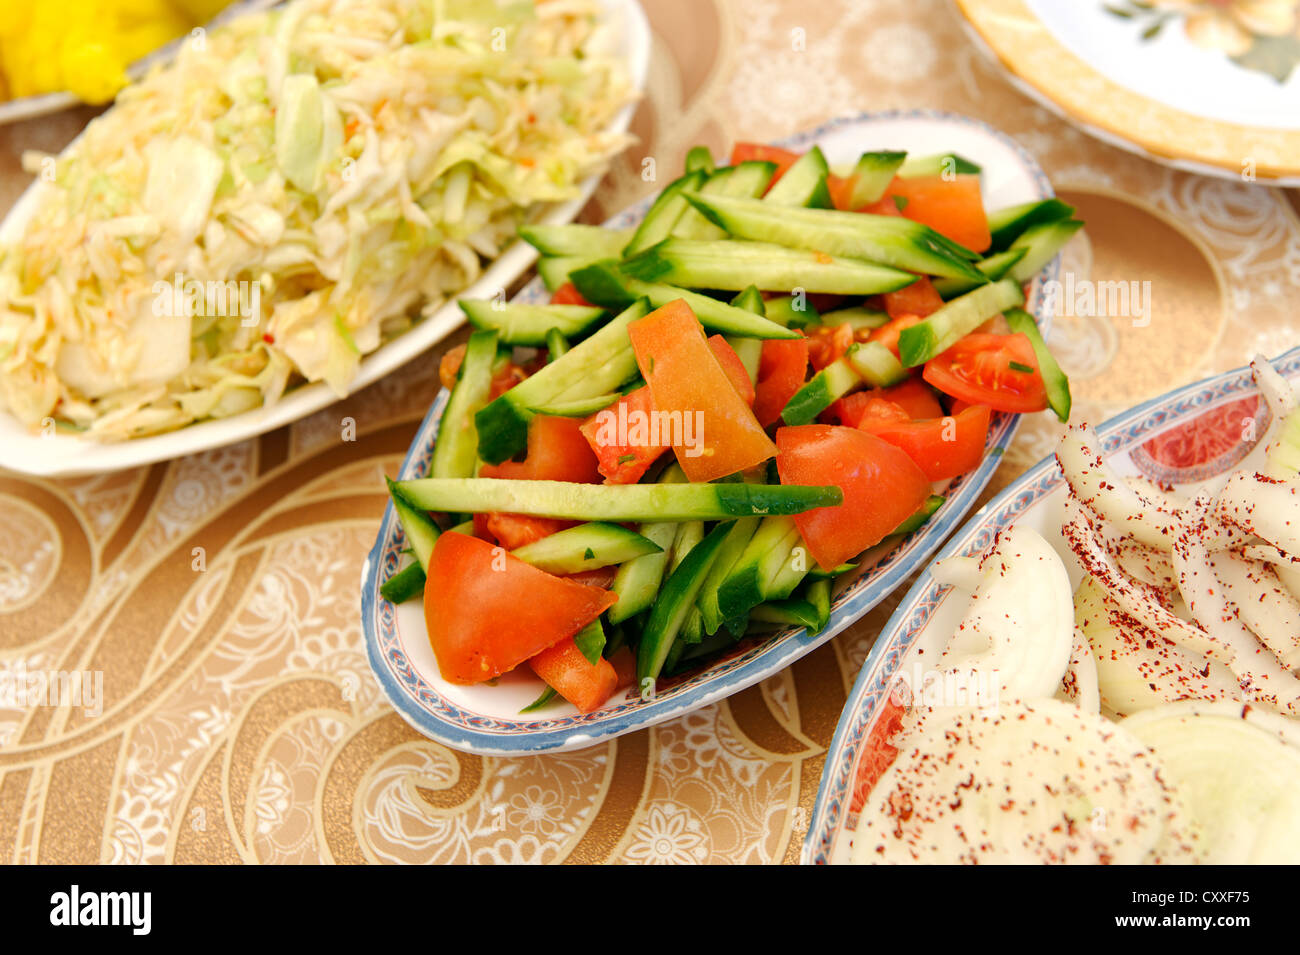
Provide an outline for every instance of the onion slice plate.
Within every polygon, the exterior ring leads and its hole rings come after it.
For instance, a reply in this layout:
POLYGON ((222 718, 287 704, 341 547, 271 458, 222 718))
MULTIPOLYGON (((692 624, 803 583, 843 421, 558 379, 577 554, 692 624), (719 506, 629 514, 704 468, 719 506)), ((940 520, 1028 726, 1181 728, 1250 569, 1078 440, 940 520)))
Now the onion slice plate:
MULTIPOLYGON (((1270 414, 1254 383, 1249 366, 1179 388, 1118 415, 1096 428, 1105 461, 1122 475, 1139 475, 1163 484, 1173 484, 1190 497, 1203 489, 1218 490, 1232 471, 1242 467, 1262 467, 1270 414), (1209 436, 1202 444, 1205 461, 1185 459, 1187 443, 1178 439, 1191 432, 1209 436), (1235 432, 1232 448, 1223 448, 1219 432, 1235 432)), ((872 729, 883 710, 896 677, 905 672, 915 678, 933 668, 969 605, 968 595, 938 583, 928 570, 919 577, 886 624, 866 660, 848 698, 828 752, 802 852, 804 864, 840 863, 849 859, 864 793, 858 792, 859 773, 872 729)), ((1062 556, 1074 590, 1084 574, 1060 532, 1068 493, 1054 454, 1049 455, 996 496, 950 539, 936 559, 979 555, 1002 530, 1022 521, 1040 533, 1062 556)), ((1300 350, 1298 346, 1272 361, 1273 367, 1287 379, 1300 379, 1300 350)))

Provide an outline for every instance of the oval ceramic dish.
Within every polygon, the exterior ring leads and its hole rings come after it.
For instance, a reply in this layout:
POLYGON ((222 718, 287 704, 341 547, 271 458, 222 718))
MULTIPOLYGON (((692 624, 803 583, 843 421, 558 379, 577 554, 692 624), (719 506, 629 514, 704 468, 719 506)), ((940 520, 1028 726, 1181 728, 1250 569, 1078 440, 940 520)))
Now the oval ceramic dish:
MULTIPOLYGON (((650 701, 620 693, 601 709, 583 716, 562 700, 533 715, 519 713, 544 687, 525 667, 505 675, 493 685, 455 686, 439 677, 419 600, 396 606, 380 597, 380 585, 399 569, 404 543, 391 505, 386 510, 376 542, 362 571, 362 620, 371 667, 393 706, 420 732, 452 747, 471 752, 503 755, 574 749, 658 723, 716 701, 777 672, 855 622, 921 566, 968 511, 991 476, 1017 425, 1018 416, 999 414, 992 425, 986 457, 978 469, 951 483, 945 503, 927 524, 855 581, 836 589, 828 628, 813 636, 801 628, 783 630, 758 643, 742 642, 736 651, 673 683, 650 701)), ((832 163, 852 162, 864 149, 903 148, 921 155, 955 151, 982 165, 985 204, 991 209, 1051 196, 1050 184, 1033 159, 1006 136, 977 121, 950 114, 910 111, 874 113, 838 120, 786 140, 782 145, 801 150, 818 144, 832 163)), ((425 476, 447 394, 444 390, 424 420, 401 468, 401 479, 425 476)), ((1032 283, 1027 301, 1034 314, 1042 313, 1043 282, 1055 276, 1059 260, 1054 260, 1032 283)), ((639 222, 651 202, 649 198, 606 223, 618 229, 639 222)), ((546 301, 546 292, 536 280, 519 295, 522 301, 546 301)))
MULTIPOLYGON (((1248 367, 1179 388, 1118 415, 1097 428, 1107 461, 1122 474, 1140 474, 1159 482, 1178 484, 1193 494, 1200 487, 1218 488, 1232 469, 1263 459, 1262 439, 1269 424, 1268 408, 1259 398, 1248 367), (1242 442, 1243 433, 1259 436, 1254 442, 1242 442), (1177 440, 1184 435, 1197 435, 1197 442, 1177 440), (1253 418, 1253 429, 1242 426, 1253 418)), ((917 580, 886 625, 867 658, 845 706, 826 759, 802 855, 804 863, 821 864, 847 861, 858 819, 856 808, 863 794, 856 794, 860 758, 871 729, 897 673, 905 666, 922 666, 937 659, 970 604, 968 598, 936 583, 928 571, 917 580)), ((998 532, 1022 520, 1038 531, 1062 554, 1074 588, 1083 575, 1060 532, 1067 489, 1054 455, 1046 457, 986 505, 947 544, 937 558, 977 554, 990 545, 998 532)), ((1300 378, 1300 346, 1272 362, 1285 377, 1300 378)))
MULTIPOLYGON (((228 418, 205 421, 166 433, 114 443, 95 442, 64 434, 34 435, 10 414, 0 411, 0 444, 5 450, 3 465, 13 470, 39 476, 71 476, 112 471, 190 455, 260 435, 325 408, 340 399, 325 382, 313 382, 290 390, 278 401, 228 418)), ((436 344, 462 324, 465 318, 453 299, 401 335, 364 357, 349 390, 353 392, 373 383, 436 344)), ((627 61, 629 75, 636 90, 644 89, 650 49, 649 27, 637 0, 603 0, 611 24, 616 24, 620 51, 627 61)), ((536 258, 535 250, 520 240, 513 241, 459 297, 489 297, 496 289, 507 288, 531 267, 536 258)), ((0 242, 13 240, 34 211, 41 182, 28 189, 0 225, 0 242)), ((593 193, 600 177, 595 175, 582 182, 578 197, 551 207, 539 221, 550 225, 572 221, 593 193)), ((631 102, 619 112, 609 128, 615 132, 625 131, 637 104, 631 102)))

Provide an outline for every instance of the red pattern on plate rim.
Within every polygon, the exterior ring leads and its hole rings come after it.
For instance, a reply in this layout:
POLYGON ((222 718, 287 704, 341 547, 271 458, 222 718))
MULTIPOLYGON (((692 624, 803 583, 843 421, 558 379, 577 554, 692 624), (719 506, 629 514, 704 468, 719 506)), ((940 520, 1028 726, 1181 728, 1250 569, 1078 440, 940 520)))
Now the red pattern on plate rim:
POLYGON ((1251 395, 1218 406, 1191 420, 1159 433, 1130 452, 1131 461, 1144 475, 1163 485, 1196 483, 1231 470, 1244 459, 1266 431, 1270 414, 1266 405, 1261 403, 1258 395, 1251 395))

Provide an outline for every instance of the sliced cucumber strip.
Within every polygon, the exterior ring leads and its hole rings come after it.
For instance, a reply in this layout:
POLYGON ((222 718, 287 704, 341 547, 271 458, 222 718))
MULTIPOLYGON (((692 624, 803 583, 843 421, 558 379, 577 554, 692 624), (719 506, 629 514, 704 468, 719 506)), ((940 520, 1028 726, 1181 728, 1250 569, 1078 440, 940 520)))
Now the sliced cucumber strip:
POLYGON ((916 281, 916 275, 857 259, 835 257, 824 253, 747 240, 704 241, 674 237, 654 246, 622 264, 622 271, 631 277, 649 282, 660 281, 686 287, 740 291, 751 284, 767 290, 781 291, 802 288, 805 292, 848 295, 866 295, 894 291, 916 281))
POLYGON ((809 509, 842 504, 842 492, 835 486, 712 484, 598 485, 551 481, 490 479, 439 479, 426 478, 399 482, 396 490, 412 505, 429 511, 463 513, 492 512, 519 513, 563 519, 617 522, 644 521, 725 520, 742 516, 800 513, 809 509))
POLYGON ((571 273, 607 258, 607 256, 559 256, 555 257, 542 257, 537 264, 537 270, 547 289, 553 292, 570 280, 571 273))
POLYGON ((644 301, 637 301, 584 341, 478 411, 473 419, 478 433, 477 455, 488 464, 497 464, 524 449, 527 444, 527 426, 535 408, 552 404, 557 400, 573 400, 611 393, 639 372, 627 333, 627 326, 650 310, 644 301))
POLYGON ((1074 207, 1056 198, 1032 201, 1005 208, 989 214, 988 223, 992 237, 991 252, 1005 250, 1027 229, 1038 224, 1071 218, 1076 211, 1074 207))
POLYGON ((554 361, 569 351, 572 347, 567 337, 557 327, 547 330, 545 344, 548 354, 548 361, 554 361))
POLYGON ((806 627, 811 634, 820 631, 818 610, 810 601, 798 599, 763 602, 751 610, 750 621, 780 624, 786 626, 797 626, 806 627))
MULTIPOLYGON (((763 195, 777 169, 774 163, 763 161, 748 161, 737 165, 722 168, 713 173, 699 189, 701 194, 725 197, 757 198, 763 195)), ((685 238, 717 240, 726 238, 726 233, 696 210, 688 208, 673 228, 671 235, 685 238)))
POLYGON ((782 566, 788 561, 799 539, 798 531, 792 519, 785 516, 771 516, 763 519, 718 590, 718 610, 724 620, 742 616, 770 596, 766 592, 782 566))
POLYGON ((473 327, 480 329, 495 329, 502 344, 524 346, 541 346, 546 344, 548 331, 554 327, 566 336, 577 336, 587 331, 605 314, 605 310, 596 306, 501 303, 490 300, 461 299, 458 303, 473 327))
MULTIPOLYGON (((789 425, 801 425, 813 422, 819 414, 837 400, 862 383, 862 379, 847 354, 821 370, 790 398, 782 412, 782 420, 789 425)), ((855 351, 856 347, 851 347, 850 352, 855 351)))
POLYGON ((857 344, 846 353, 845 358, 860 378, 870 386, 879 388, 888 387, 900 383, 908 377, 908 373, 901 363, 887 347, 878 341, 869 341, 857 344))
POLYGON ((819 311, 809 302, 803 292, 798 294, 773 297, 765 300, 765 314, 767 318, 786 328, 796 329, 820 323, 819 311))
POLYGON ((645 538, 656 544, 661 550, 628 561, 620 565, 610 589, 620 598, 607 612, 611 624, 620 623, 649 608, 653 603, 671 555, 671 547, 676 535, 677 523, 664 521, 643 523, 639 527, 639 533, 645 538))
POLYGON ((578 417, 585 418, 614 404, 619 399, 620 394, 616 392, 568 401, 557 401, 530 409, 537 414, 561 417, 578 417))
POLYGON ((914 532, 924 525, 937 511, 946 499, 941 495, 935 495, 931 494, 919 510, 905 520, 896 528, 891 536, 898 535, 904 535, 914 532))
POLYGON ((718 554, 703 583, 697 599, 697 605, 701 611, 704 630, 710 634, 715 633, 724 621, 719 605, 718 590, 730 574, 756 532, 761 521, 759 517, 737 518, 731 525, 725 540, 720 546, 718 554))
MULTIPOLYGON (((1028 250, 1023 248, 996 253, 973 264, 990 282, 999 280, 1007 276, 1009 272, 1026 254, 1028 250)), ((948 300, 972 290, 983 284, 964 279, 941 278, 934 280, 933 285, 943 299, 948 300)))
POLYGON ((398 488, 397 483, 386 477, 386 481, 394 509, 406 539, 420 567, 426 570, 435 544, 440 534, 438 527, 427 513, 414 507, 403 498, 398 488))
POLYGON ((672 555, 670 559, 668 570, 669 574, 673 573, 681 564, 695 546, 703 540, 704 534, 704 522, 699 520, 678 523, 672 546, 672 555))
MULTIPOLYGON (((638 685, 643 693, 660 674, 681 628, 695 606, 695 600, 714 558, 728 531, 727 524, 719 524, 699 544, 694 547, 674 573, 666 581, 653 607, 638 645, 637 664, 638 685)), ((745 487, 745 485, 716 485, 716 487, 745 487)), ((670 488, 691 487, 691 485, 677 485, 670 488)))
POLYGON ((601 658, 606 642, 606 636, 599 616, 574 636, 574 642, 589 664, 596 665, 601 658))
POLYGON ((591 522, 556 532, 513 551, 514 556, 548 573, 563 574, 581 573, 661 551, 659 545, 637 533, 615 524, 600 522, 591 522))
POLYGON ((558 694, 556 690, 550 686, 546 686, 542 693, 531 703, 521 709, 520 714, 532 712, 542 709, 556 698, 558 694))
POLYGON ((711 153, 707 147, 702 145, 693 146, 687 153, 684 162, 685 173, 689 173, 701 170, 707 173, 712 173, 716 167, 711 153))
POLYGON ((887 312, 862 306, 857 306, 826 312, 821 315, 819 324, 828 327, 832 327, 847 324, 856 331, 861 330, 873 330, 887 324, 890 319, 887 312))
POLYGON ((924 363, 947 349, 987 320, 1009 308, 1024 305, 1023 291, 1017 281, 1005 279, 978 288, 947 303, 918 324, 903 329, 899 338, 900 360, 905 367, 913 367, 924 363))
POLYGON ((819 578, 808 582, 805 591, 806 600, 816 610, 816 621, 808 628, 811 635, 818 633, 826 626, 829 621, 831 609, 831 580, 826 578, 819 578))
POLYGON ((864 152, 852 172, 853 188, 851 194, 850 209, 856 209, 878 201, 884 194, 906 158, 906 152, 886 151, 864 152))
MULTIPOLYGON (((762 339, 732 335, 727 337, 727 342, 734 350, 744 366, 751 383, 756 383, 761 361, 762 339)), ((761 294, 756 286, 750 285, 736 296, 730 304, 735 307, 748 311, 760 316, 765 316, 765 305, 761 294)))
POLYGON ((478 440, 475 417, 488 403, 494 366, 497 356, 498 332, 491 330, 475 331, 470 335, 456 381, 444 409, 430 466, 430 476, 442 478, 458 478, 471 477, 476 473, 478 440))
POLYGON ((772 185, 763 198, 765 202, 779 205, 818 208, 832 208, 833 204, 827 185, 829 166, 819 147, 815 146, 793 163, 776 183, 772 185))
POLYGON ((1047 346, 1032 315, 1019 308, 1012 308, 1004 312, 1011 331, 1025 334, 1032 343, 1046 390, 1049 406, 1054 411, 1061 422, 1068 422, 1072 401, 1068 379, 1047 346))
POLYGON ((1017 282, 1028 282, 1055 257, 1077 231, 1083 227, 1083 221, 1068 219, 1032 225, 1011 244, 1011 249, 1027 249, 1026 254, 1010 269, 1009 276, 1017 282))
POLYGON ((426 581, 426 573, 419 563, 412 563, 386 580, 380 588, 381 595, 392 604, 401 604, 422 594, 426 581))
POLYGON ((983 282, 983 277, 969 262, 979 256, 928 227, 905 218, 826 209, 808 209, 774 206, 760 200, 714 197, 687 190, 683 194, 690 203, 733 236, 850 258, 858 258, 912 272, 940 276, 963 277, 983 282))
POLYGON ((561 225, 523 225, 518 228, 519 235, 545 256, 579 256, 603 258, 620 255, 623 249, 632 237, 634 229, 613 229, 600 226, 580 224, 565 224, 561 225))
POLYGON ((709 173, 699 169, 689 172, 670 183, 658 196, 622 252, 626 256, 633 255, 667 238, 680 218, 690 207, 680 194, 687 189, 695 190, 700 188, 709 177, 709 173))
POLYGON ((951 178, 957 175, 977 174, 981 172, 981 166, 955 153, 940 154, 908 158, 897 171, 897 175, 904 178, 913 178, 935 176, 951 178))
POLYGON ((765 339, 798 337, 796 333, 769 319, 702 294, 672 285, 644 282, 624 274, 615 262, 601 262, 583 269, 573 275, 575 286, 587 300, 611 307, 644 296, 655 309, 677 299, 684 299, 703 326, 711 331, 765 339))

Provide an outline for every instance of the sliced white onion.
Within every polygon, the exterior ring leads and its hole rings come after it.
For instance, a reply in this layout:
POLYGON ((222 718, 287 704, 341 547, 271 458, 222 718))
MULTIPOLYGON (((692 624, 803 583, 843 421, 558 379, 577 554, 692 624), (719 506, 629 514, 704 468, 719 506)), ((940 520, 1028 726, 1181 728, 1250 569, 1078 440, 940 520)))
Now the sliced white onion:
POLYGON ((1281 375, 1263 355, 1256 355, 1250 365, 1255 383, 1270 409, 1275 422, 1279 422, 1300 407, 1295 390, 1289 381, 1281 375))
POLYGON ((1152 631, 1107 599, 1106 593, 1095 579, 1089 576, 1084 578, 1074 595, 1076 626, 1089 642, 1094 656, 1100 702, 1103 712, 1123 716, 1183 699, 1214 700, 1237 700, 1241 693, 1236 677, 1222 664, 1207 660, 1152 631))
POLYGON ((1100 699, 1097 664, 1089 641, 1076 623, 1073 633, 1070 657, 1066 673, 1054 698, 1072 703, 1088 713, 1100 713, 1100 699))
MULTIPOLYGON (((1031 698, 1052 696, 1061 682, 1069 662, 1073 628, 1071 590, 1065 566, 1054 548, 1027 524, 1020 523, 1000 533, 979 564, 980 575, 966 613, 940 659, 940 668, 946 671, 980 674, 990 681, 996 672, 1001 698, 1031 698)), ((969 565, 951 565, 966 568, 964 575, 969 577, 969 565)))
POLYGON ((935 710, 894 740, 901 753, 868 795, 854 839, 852 860, 859 863, 1134 863, 1195 861, 1194 835, 1177 794, 1167 785, 1147 745, 1106 719, 1059 700, 1015 701, 996 710, 974 708, 935 710))
POLYGON ((1253 708, 1236 704, 1193 703, 1147 710, 1123 721, 1120 726, 1151 747, 1167 780, 1179 794, 1199 832, 1206 862, 1214 864, 1253 863, 1295 864, 1300 861, 1300 750, 1282 741, 1269 727, 1252 717, 1253 708))
POLYGON ((1263 561, 1272 565, 1281 582, 1293 597, 1300 599, 1300 558, 1294 558, 1286 554, 1271 544, 1255 544, 1244 547, 1242 553, 1247 559, 1263 561))
POLYGON ((1256 536, 1272 544, 1289 556, 1300 556, 1300 482, 1284 481, 1245 471, 1238 471, 1231 476, 1218 496, 1216 513, 1220 520, 1245 532, 1256 536))
POLYGON ((1105 461, 1100 452, 1101 442, 1091 428, 1084 426, 1071 426, 1058 445, 1056 457, 1073 496, 1097 515, 1111 521, 1118 530, 1149 546, 1162 550, 1169 550, 1179 525, 1177 513, 1143 497, 1105 461))
POLYGON ((979 558, 959 555, 955 555, 935 562, 930 567, 931 576, 940 585, 949 586, 967 593, 974 593, 982 577, 979 558))
POLYGON ((1248 559, 1233 552, 1223 552, 1212 557, 1210 562, 1214 573, 1224 587, 1224 595, 1240 620, 1278 659, 1283 666, 1293 671, 1300 667, 1300 603, 1283 585, 1277 574, 1269 564, 1248 559))
POLYGON ((1101 520, 1092 525, 1119 569, 1129 577, 1168 593, 1175 591, 1176 583, 1173 566, 1168 552, 1151 547, 1115 530, 1109 522, 1101 520))
POLYGON ((1229 665, 1233 651, 1200 627, 1177 616, 1163 600, 1158 590, 1124 575, 1115 564, 1097 534, 1087 511, 1071 499, 1067 502, 1063 536, 1080 561, 1085 572, 1096 578, 1108 595, 1121 609, 1164 638, 1219 662, 1229 665))

